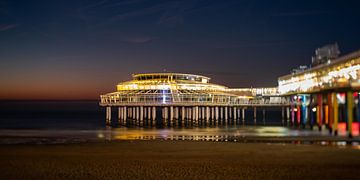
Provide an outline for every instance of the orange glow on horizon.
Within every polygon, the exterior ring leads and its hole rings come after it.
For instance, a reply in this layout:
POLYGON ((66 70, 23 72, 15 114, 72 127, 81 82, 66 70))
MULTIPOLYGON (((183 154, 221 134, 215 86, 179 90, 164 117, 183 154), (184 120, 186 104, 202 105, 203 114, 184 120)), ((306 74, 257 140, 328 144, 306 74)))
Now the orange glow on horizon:
POLYGON ((115 89, 113 87, 99 84, 79 84, 75 82, 71 82, 47 83, 35 83, 30 85, 30 83, 21 83, 23 84, 17 83, 9 84, 1 87, 0 92, 0 100, 98 100, 100 94, 106 92, 110 91, 115 89), (101 89, 105 86, 106 88, 101 89))

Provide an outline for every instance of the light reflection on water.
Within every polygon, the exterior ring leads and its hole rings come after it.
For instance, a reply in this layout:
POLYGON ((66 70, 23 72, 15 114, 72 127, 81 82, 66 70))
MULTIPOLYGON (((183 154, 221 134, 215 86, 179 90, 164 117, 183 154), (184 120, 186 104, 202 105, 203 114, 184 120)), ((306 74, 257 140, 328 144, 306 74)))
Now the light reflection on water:
POLYGON ((98 132, 98 137, 101 137, 107 140, 179 140, 202 141, 210 141, 253 142, 274 142, 295 143, 304 144, 304 138, 307 142, 323 138, 327 139, 332 137, 325 131, 320 132, 318 131, 304 130, 292 129, 284 127, 246 126, 236 127, 232 127, 212 128, 195 128, 189 129, 190 128, 153 129, 146 129, 140 128, 136 129, 122 128, 116 128, 108 129, 106 134, 103 132, 98 132))
POLYGON ((315 131, 305 131, 293 130, 283 127, 250 127, 232 127, 220 128, 216 127, 210 128, 180 128, 158 129, 136 128, 138 129, 130 128, 113 128, 108 130, 111 131, 111 135, 109 138, 116 140, 149 139, 177 140, 217 140, 235 139, 238 137, 275 137, 298 136, 321 135, 323 134, 315 131))
POLYGON ((45 144, 73 143, 95 141, 95 142, 102 141, 136 140, 163 140, 186 141, 208 141, 241 142, 255 142, 278 143, 307 144, 316 144, 324 146, 349 147, 360 150, 359 137, 349 139, 345 136, 337 136, 337 137, 329 135, 327 131, 307 130, 292 129, 285 127, 277 127, 273 126, 269 127, 261 126, 242 126, 238 127, 234 126, 228 126, 228 127, 188 128, 166 128, 162 129, 154 128, 128 128, 124 127, 116 128, 109 128, 98 130, 0 130, 0 144, 22 144, 26 143, 45 144))

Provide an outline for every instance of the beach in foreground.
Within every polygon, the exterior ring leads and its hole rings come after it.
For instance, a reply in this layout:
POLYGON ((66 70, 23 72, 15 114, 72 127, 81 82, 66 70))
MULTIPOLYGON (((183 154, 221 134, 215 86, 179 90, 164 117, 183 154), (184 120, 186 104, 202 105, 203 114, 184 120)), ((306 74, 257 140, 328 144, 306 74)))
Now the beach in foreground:
POLYGON ((130 141, 48 145, 0 145, 0 163, 1 179, 101 179, 231 179, 331 179, 355 179, 359 177, 358 171, 360 167, 360 153, 359 149, 333 147, 316 145, 303 145, 272 143, 249 143, 215 142, 173 141, 143 141, 130 141))

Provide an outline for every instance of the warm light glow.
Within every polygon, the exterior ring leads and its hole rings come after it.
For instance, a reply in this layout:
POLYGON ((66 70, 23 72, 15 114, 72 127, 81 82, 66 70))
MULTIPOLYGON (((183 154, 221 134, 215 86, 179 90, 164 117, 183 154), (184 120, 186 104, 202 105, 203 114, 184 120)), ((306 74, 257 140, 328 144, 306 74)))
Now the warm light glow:
POLYGON ((338 135, 344 135, 342 136, 346 135, 346 123, 344 122, 340 122, 342 123, 338 123, 338 135))
POLYGON ((212 105, 216 104, 221 105, 236 105, 259 104, 289 104, 283 97, 280 97, 277 88, 229 88, 225 86, 209 83, 210 78, 198 75, 171 73, 153 73, 151 74, 147 74, 133 75, 133 80, 117 84, 117 91, 103 95, 101 95, 101 105, 142 104, 150 105, 151 104, 184 104, 184 103, 204 105, 208 103, 212 105))
POLYGON ((337 93, 336 96, 339 104, 345 104, 346 98, 345 97, 345 93, 337 93))
POLYGON ((296 93, 304 93, 321 89, 342 86, 351 86, 352 82, 356 83, 359 81, 360 65, 360 57, 355 59, 345 59, 345 61, 341 63, 333 63, 327 64, 320 68, 316 68, 308 70, 307 71, 283 77, 280 77, 278 82, 279 88, 279 93, 283 94, 295 92, 296 93))
POLYGON ((355 136, 359 136, 359 123, 357 122, 353 122, 352 125, 352 135, 355 136))

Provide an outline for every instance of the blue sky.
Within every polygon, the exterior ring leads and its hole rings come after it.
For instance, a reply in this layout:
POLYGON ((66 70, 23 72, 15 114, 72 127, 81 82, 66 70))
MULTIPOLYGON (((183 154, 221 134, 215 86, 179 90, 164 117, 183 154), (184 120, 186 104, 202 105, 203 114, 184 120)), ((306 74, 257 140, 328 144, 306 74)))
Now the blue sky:
POLYGON ((2 0, 0 4, 0 81, 1 85, 0 98, 65 99, 97 98, 98 94, 113 90, 118 82, 130 79, 132 73, 169 71, 200 74, 212 77, 212 81, 232 87, 243 87, 276 86, 278 76, 286 74, 294 67, 304 64, 309 64, 316 48, 329 43, 338 43, 342 52, 346 53, 360 49, 359 32, 360 2, 354 0, 306 1, 294 1, 276 0, 272 1, 248 0, 198 0, 194 1, 186 0, 179 1, 159 0, 126 0, 120 1, 108 0, 58 1, 36 1, 2 0))

